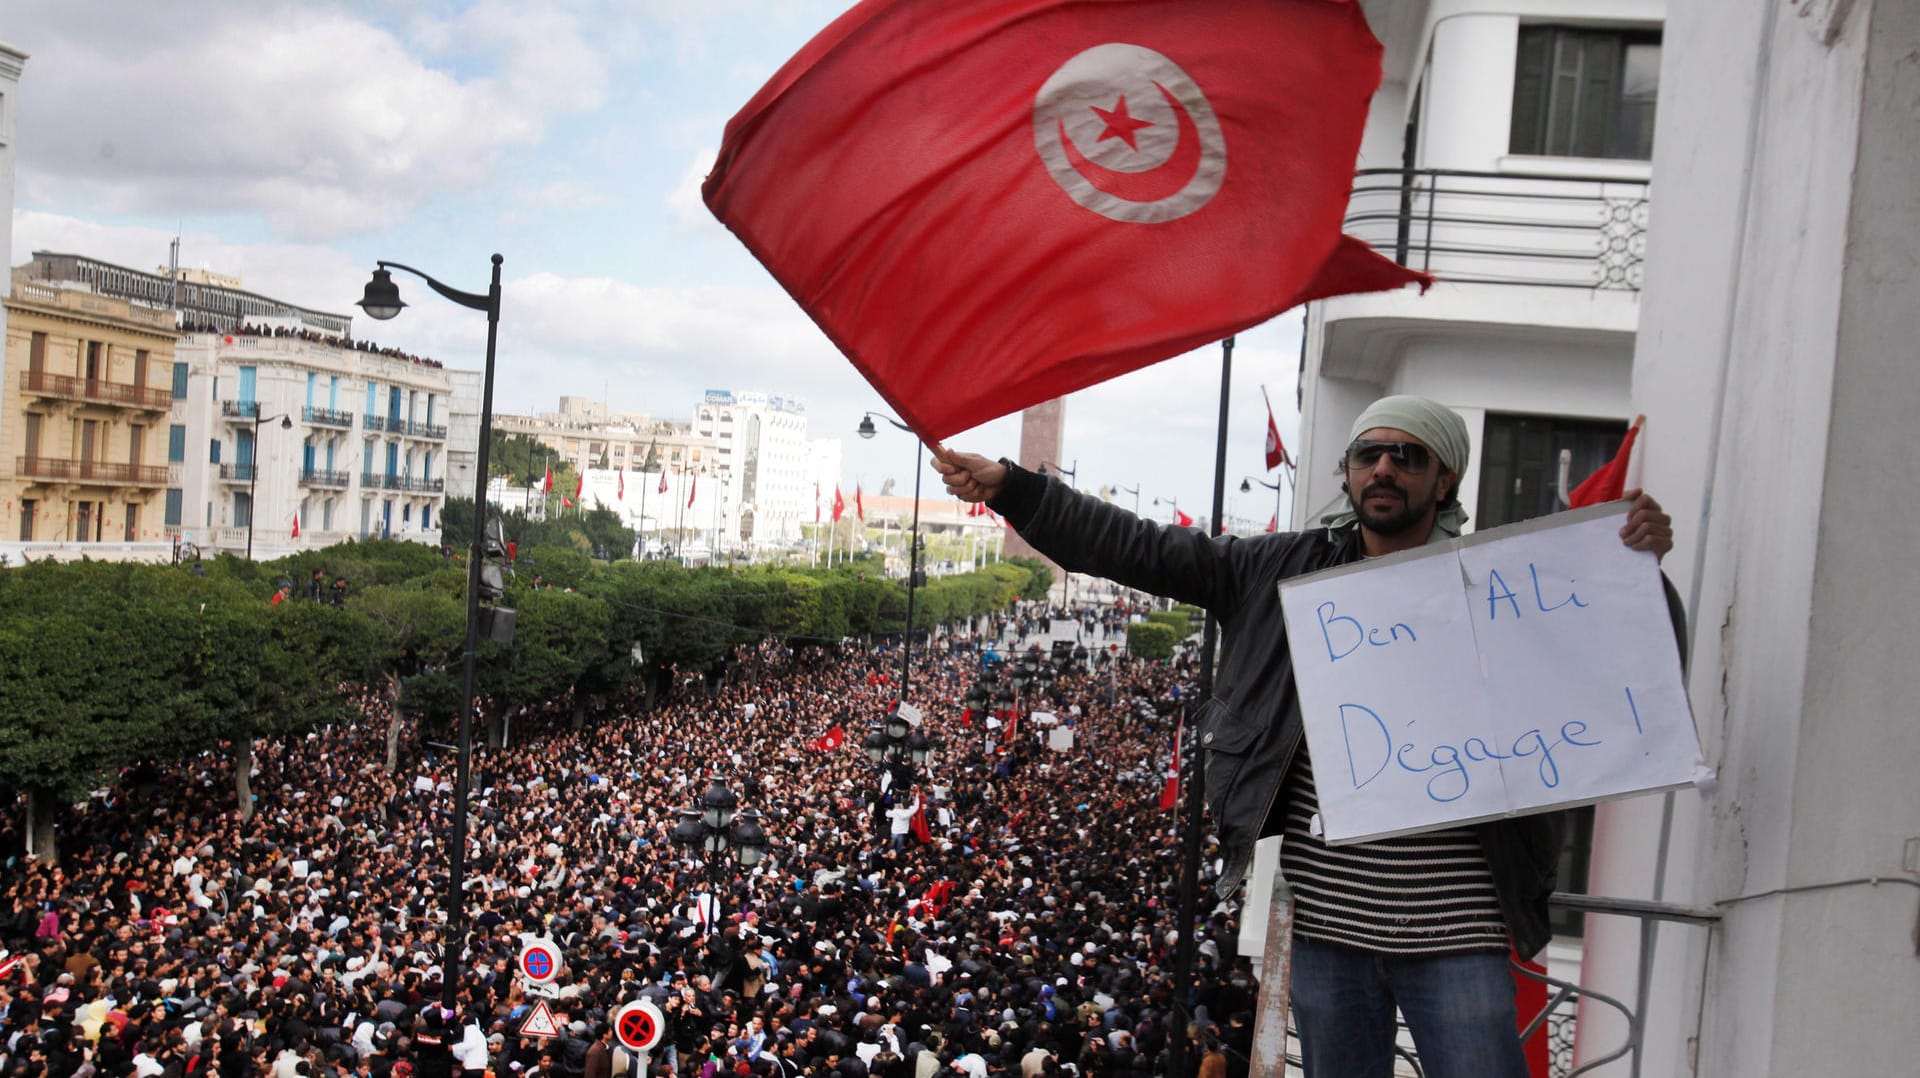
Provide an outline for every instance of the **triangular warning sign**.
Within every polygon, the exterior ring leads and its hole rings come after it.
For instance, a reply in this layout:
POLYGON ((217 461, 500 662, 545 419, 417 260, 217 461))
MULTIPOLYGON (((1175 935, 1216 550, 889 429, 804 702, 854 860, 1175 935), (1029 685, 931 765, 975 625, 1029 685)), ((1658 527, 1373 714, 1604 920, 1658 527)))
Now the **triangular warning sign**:
POLYGON ((544 999, 536 1002, 531 1012, 524 1021, 519 1032, 521 1036, 539 1038, 556 1038, 559 1034, 558 1026, 544 999))

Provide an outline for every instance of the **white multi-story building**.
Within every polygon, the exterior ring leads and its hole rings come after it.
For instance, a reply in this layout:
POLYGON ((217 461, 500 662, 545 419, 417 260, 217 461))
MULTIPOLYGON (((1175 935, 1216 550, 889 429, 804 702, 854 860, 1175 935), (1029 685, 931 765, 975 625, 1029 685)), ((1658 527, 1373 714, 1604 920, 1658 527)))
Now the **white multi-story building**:
POLYGON ((715 442, 723 499, 719 509, 726 546, 734 542, 763 546, 785 546, 800 541, 802 525, 814 523, 820 454, 810 449, 805 408, 798 400, 749 391, 709 390, 693 410, 692 433, 715 442))
POLYGON ((169 504, 167 521, 202 548, 245 551, 250 540, 256 558, 353 539, 386 538, 439 543, 439 512, 446 498, 451 381, 448 370, 430 363, 293 337, 199 333, 181 335, 175 348, 173 457, 182 463, 179 519, 169 504))
MULTIPOLYGON (((28 55, 0 41, 0 256, 11 260, 11 236, 14 200, 16 92, 28 55)), ((6 314, 4 305, 0 305, 0 343, 6 340, 6 314)), ((0 355, 0 377, 6 374, 4 355, 0 355)))

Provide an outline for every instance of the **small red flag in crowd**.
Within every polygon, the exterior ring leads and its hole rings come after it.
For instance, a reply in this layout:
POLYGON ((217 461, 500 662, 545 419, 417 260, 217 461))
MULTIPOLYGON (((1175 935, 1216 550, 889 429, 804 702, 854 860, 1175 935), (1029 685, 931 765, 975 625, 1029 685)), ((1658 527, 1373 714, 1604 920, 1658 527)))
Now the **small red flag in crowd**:
POLYGON ((809 748, 816 752, 828 752, 838 748, 844 743, 844 730, 842 725, 837 724, 821 736, 809 743, 809 748))
POLYGON ((1268 533, 1277 533, 1279 530, 1277 511, 1270 519, 1270 521, 1265 530, 1268 533))
POLYGON ((1626 478, 1633 448, 1644 421, 1644 417, 1637 417, 1623 438, 1614 457, 1577 486, 1569 495, 1569 508, 1579 508, 1620 499, 1624 493, 1626 478))
POLYGON ((921 437, 934 440, 1224 338, 1311 299, 1429 281, 1340 234, 1369 103, 1381 78, 1381 50, 1357 3, 1322 0, 1136 0, 1116 4, 1062 0, 863 0, 810 41, 732 118, 702 193, 706 202, 921 437))
POLYGON ((1158 806, 1159 811, 1166 812, 1171 811, 1177 806, 1180 783, 1180 759, 1183 722, 1177 725, 1173 746, 1166 771, 1163 787, 1158 806))
POLYGON ((1176 526, 1183 527, 1192 527, 1194 524, 1194 519, 1186 513, 1176 508, 1174 514, 1174 518, 1173 522, 1176 526))

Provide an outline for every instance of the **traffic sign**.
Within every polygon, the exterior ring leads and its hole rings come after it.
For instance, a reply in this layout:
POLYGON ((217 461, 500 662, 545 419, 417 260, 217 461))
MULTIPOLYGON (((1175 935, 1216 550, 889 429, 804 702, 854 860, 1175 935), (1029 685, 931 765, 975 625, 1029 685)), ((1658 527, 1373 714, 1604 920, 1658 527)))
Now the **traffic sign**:
POLYGON ((652 1001, 642 998, 625 1003, 614 1012, 613 1023, 615 1035, 623 1047, 634 1052, 647 1051, 656 1045, 663 1036, 665 1023, 662 1013, 652 1001))
POLYGON ((550 941, 542 939, 530 939, 524 946, 519 958, 519 970, 530 983, 544 985, 552 982, 558 975, 560 961, 557 947, 550 941))
POLYGON ((559 1028, 545 1000, 541 998, 534 1006, 532 1010, 522 1024, 519 1032, 520 1036, 547 1039, 558 1038, 559 1028))

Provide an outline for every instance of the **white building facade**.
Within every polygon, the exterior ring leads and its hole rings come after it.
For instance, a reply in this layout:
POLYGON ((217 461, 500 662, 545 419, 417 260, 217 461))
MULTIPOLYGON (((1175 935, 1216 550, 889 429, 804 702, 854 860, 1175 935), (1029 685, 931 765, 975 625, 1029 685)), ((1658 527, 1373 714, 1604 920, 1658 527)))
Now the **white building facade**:
POLYGON ((170 461, 181 465, 179 494, 169 493, 168 524, 202 551, 252 552, 257 559, 349 540, 388 538, 439 544, 439 513, 445 502, 452 387, 450 371, 435 365, 293 337, 197 333, 181 335, 176 348, 170 461))
POLYGON ((812 470, 816 454, 810 452, 805 408, 798 400, 749 391, 709 390, 694 409, 693 435, 714 441, 722 499, 719 507, 723 548, 737 542, 748 546, 779 547, 799 543, 802 525, 814 522, 816 471, 812 470))
MULTIPOLYGON (((11 260, 11 239, 14 202, 17 91, 28 55, 0 41, 0 255, 11 260)), ((0 343, 6 340, 6 314, 4 306, 0 304, 0 343)), ((0 355, 0 378, 7 374, 4 355, 0 355)))

